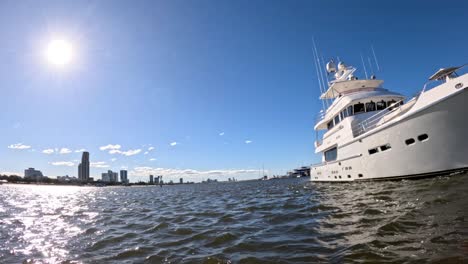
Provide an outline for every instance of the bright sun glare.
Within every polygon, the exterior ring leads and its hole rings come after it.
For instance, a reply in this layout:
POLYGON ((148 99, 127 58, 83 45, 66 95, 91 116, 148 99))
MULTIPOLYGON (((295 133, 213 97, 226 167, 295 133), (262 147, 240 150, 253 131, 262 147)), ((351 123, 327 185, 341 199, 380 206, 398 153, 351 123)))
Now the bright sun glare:
POLYGON ((46 53, 47 58, 48 62, 54 65, 61 66, 63 66, 69 64, 72 59, 73 55, 73 51, 72 46, 68 41, 60 39, 56 39, 49 42, 46 53))

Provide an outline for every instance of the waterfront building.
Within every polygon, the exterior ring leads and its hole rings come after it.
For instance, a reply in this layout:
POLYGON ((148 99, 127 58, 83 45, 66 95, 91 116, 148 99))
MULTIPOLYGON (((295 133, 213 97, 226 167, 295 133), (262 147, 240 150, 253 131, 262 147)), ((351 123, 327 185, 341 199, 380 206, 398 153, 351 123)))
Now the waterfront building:
POLYGON ((90 180, 89 176, 90 174, 90 167, 89 156, 89 152, 83 152, 81 162, 78 167, 78 178, 81 182, 82 181, 86 182, 90 180))
POLYGON ((36 180, 40 180, 44 177, 41 171, 40 170, 36 170, 33 168, 29 168, 24 171, 24 178, 27 179, 36 180))
POLYGON ((180 178, 180 182, 178 183, 183 184, 183 178, 180 178))
POLYGON ((118 173, 116 172, 111 171, 113 170, 108 170, 108 172, 106 173, 102 173, 101 176, 103 178, 101 178, 103 182, 116 183, 118 182, 118 173))
POLYGON ((155 176, 151 175, 149 177, 149 182, 150 184, 154 184, 154 177, 155 176))
POLYGON ((128 184, 129 183, 127 175, 127 170, 120 170, 120 179, 121 183, 126 184, 128 184))
POLYGON ((154 181, 155 179, 155 184, 158 185, 160 184, 160 177, 162 176, 159 176, 155 177, 154 181))

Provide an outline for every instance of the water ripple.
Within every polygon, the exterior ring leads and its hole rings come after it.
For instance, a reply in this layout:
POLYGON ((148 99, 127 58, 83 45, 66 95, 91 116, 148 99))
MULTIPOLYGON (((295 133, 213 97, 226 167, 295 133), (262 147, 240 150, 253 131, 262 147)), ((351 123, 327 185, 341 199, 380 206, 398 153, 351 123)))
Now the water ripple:
POLYGON ((0 263, 265 263, 417 263, 421 262, 452 263, 468 263, 468 174, 411 181, 373 182, 337 184, 315 184, 299 179, 159 187, 119 187, 97 188, 23 185, 0 185, 0 263))

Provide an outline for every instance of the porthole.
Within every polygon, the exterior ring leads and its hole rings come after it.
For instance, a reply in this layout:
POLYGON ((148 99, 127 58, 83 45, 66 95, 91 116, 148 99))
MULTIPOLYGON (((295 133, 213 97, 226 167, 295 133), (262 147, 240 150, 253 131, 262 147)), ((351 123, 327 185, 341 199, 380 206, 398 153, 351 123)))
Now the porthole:
POLYGON ((358 174, 358 177, 361 178, 363 177, 363 174, 358 174))
POLYGON ((420 135, 417 137, 419 141, 425 141, 429 139, 427 138, 429 138, 427 134, 423 134, 421 135, 420 135))
POLYGON ((406 140, 405 141, 406 145, 411 145, 415 143, 415 139, 411 138, 406 140))
POLYGON ((337 179, 337 176, 334 176, 335 179, 337 179))
POLYGON ((348 178, 351 178, 351 175, 348 175, 348 178))
POLYGON ((342 178, 340 174, 339 179, 341 179, 342 178))
POLYGON ((374 154, 378 152, 378 148, 372 148, 374 149, 370 149, 368 150, 369 154, 370 155, 374 154))
POLYGON ((391 149, 391 148, 390 144, 388 144, 380 146, 380 150, 382 151, 386 151, 391 149))

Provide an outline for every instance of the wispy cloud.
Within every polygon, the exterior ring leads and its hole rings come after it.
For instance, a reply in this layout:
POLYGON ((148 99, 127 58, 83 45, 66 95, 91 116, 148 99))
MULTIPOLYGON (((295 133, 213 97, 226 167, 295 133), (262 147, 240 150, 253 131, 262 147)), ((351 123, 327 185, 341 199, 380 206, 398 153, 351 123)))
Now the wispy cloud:
POLYGON ((68 154, 72 152, 73 151, 67 148, 61 148, 59 152, 59 154, 68 154))
POLYGON ((152 146, 148 148, 148 151, 151 151, 155 149, 156 148, 152 146))
POLYGON ((91 162, 90 165, 91 167, 96 168, 108 168, 110 167, 107 163, 103 161, 98 161, 100 162, 91 162))
POLYGON ((157 159, 155 158, 150 158, 149 161, 155 161, 157 159))
POLYGON ((225 132, 221 132, 220 134, 219 132, 219 136, 224 136, 225 132))
POLYGON ((111 161, 114 162, 118 159, 115 158, 111 158, 111 161))
POLYGON ((120 147, 122 146, 118 144, 112 145, 113 144, 108 144, 110 145, 102 146, 99 148, 101 151, 108 150, 114 150, 122 148, 120 147))
POLYGON ((246 139, 245 144, 251 144, 253 142, 251 140, 247 140, 246 139))
POLYGON ((54 153, 54 149, 48 148, 50 149, 45 149, 41 152, 43 153, 46 154, 53 154, 54 153))
POLYGON ((87 151, 86 150, 86 149, 79 149, 77 150, 73 151, 76 153, 87 151))
POLYGON ((178 142, 172 142, 171 141, 170 146, 174 146, 178 145, 178 142))
POLYGON ((145 155, 149 154, 149 152, 147 151, 145 151, 144 154, 145 155))
POLYGON ((9 145, 8 148, 11 149, 27 149, 31 148, 31 146, 20 143, 16 143, 16 144, 9 145))
POLYGON ((76 165, 73 162, 69 161, 55 161, 57 162, 52 162, 49 164, 56 166, 68 166, 70 167, 76 165))
POLYGON ((123 151, 116 149, 111 149, 109 152, 109 154, 120 154, 126 156, 132 156, 138 154, 143 150, 139 149, 138 149, 123 151))

